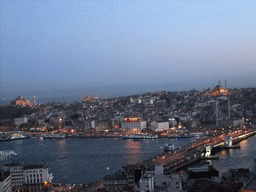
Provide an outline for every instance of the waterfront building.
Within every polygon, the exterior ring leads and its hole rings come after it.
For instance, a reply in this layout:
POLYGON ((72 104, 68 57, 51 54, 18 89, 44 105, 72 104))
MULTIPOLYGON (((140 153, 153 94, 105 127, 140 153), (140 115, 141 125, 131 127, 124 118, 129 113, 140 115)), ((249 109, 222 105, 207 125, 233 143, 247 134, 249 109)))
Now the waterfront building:
POLYGON ((100 120, 96 122, 96 126, 95 130, 98 131, 105 131, 111 129, 111 122, 106 120, 100 120))
POLYGON ((11 179, 11 177, 10 172, 6 172, 0 171, 0 191, 3 192, 12 192, 11 179))
POLYGON ((26 117, 22 117, 20 118, 15 118, 14 121, 16 126, 20 126, 20 125, 28 123, 28 118, 26 117))
POLYGON ((169 122, 154 121, 150 123, 150 126, 151 130, 158 132, 161 131, 165 131, 169 130, 169 122))
POLYGON ((123 118, 125 119, 121 122, 121 129, 126 131, 127 132, 141 132, 141 130, 146 128, 146 121, 138 117, 131 117, 127 118, 123 118))

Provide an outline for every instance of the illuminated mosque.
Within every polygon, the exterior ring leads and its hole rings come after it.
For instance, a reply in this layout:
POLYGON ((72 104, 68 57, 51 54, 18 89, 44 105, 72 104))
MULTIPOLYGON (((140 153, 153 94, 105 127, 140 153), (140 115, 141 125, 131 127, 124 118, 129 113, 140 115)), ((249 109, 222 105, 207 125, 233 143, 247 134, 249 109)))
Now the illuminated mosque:
POLYGON ((29 105, 30 107, 31 104, 29 99, 24 99, 23 96, 18 96, 13 102, 12 100, 12 104, 16 106, 25 106, 29 105))
POLYGON ((211 89, 213 90, 209 93, 214 96, 223 95, 227 95, 228 93, 226 80, 225 83, 225 88, 222 87, 219 81, 219 86, 218 84, 215 88, 211 89))

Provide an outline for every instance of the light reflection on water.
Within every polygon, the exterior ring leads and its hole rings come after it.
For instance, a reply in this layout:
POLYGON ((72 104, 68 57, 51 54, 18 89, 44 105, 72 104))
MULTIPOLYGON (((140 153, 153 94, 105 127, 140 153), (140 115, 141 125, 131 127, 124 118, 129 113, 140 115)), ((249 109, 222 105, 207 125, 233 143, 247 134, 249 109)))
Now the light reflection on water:
POLYGON ((82 183, 91 182, 103 177, 107 174, 120 170, 123 166, 134 163, 140 162, 151 157, 161 153, 164 151, 160 147, 167 143, 174 143, 174 145, 178 147, 187 144, 192 140, 188 139, 178 139, 180 140, 170 139, 142 140, 128 140, 107 138, 103 139, 97 139, 93 138, 89 139, 79 139, 69 138, 71 139, 55 140, 47 139, 43 140, 37 139, 30 139, 5 142, 0 142, 0 150, 14 150, 18 155, 6 160, 0 161, 1 164, 8 163, 14 160, 27 163, 49 163, 50 169, 54 176, 53 182, 60 183, 82 183))
POLYGON ((224 151, 222 151, 216 155, 221 159, 212 161, 213 165, 220 171, 220 176, 225 172, 226 172, 231 169, 238 168, 248 168, 251 170, 249 171, 254 171, 253 160, 254 159, 256 159, 256 153, 255 149, 256 143, 256 136, 252 136, 254 137, 251 137, 246 140, 244 140, 239 143, 241 147, 240 149, 232 149, 224 151))
MULTIPOLYGON (((128 140, 107 138, 101 139, 97 139, 93 138, 89 139, 79 139, 69 138, 71 139, 55 140, 50 140, 30 139, 5 142, 0 142, 0 150, 14 150, 18 155, 11 158, 0 161, 0 165, 11 162, 13 160, 17 160, 21 162, 32 163, 48 163, 50 167, 50 171, 54 176, 53 182, 58 183, 75 183, 79 184, 94 181, 116 171, 129 164, 140 162, 163 152, 162 146, 167 143, 173 143, 177 147, 187 144, 192 140, 188 138, 184 139, 167 139, 145 140, 128 140)), ((241 167, 253 169, 253 159, 256 158, 256 152, 254 148, 256 145, 256 137, 252 137, 245 141, 241 141, 241 149, 234 149, 221 152, 217 154, 221 159, 212 161, 213 165, 220 171, 220 175, 224 172, 232 168, 241 167)))

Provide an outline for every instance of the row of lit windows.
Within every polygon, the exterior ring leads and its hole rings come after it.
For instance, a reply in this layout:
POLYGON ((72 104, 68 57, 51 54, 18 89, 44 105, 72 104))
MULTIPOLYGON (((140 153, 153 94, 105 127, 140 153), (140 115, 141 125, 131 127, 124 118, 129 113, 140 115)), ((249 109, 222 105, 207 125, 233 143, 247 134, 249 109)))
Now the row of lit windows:
MULTIPOLYGON (((33 174, 33 177, 37 177, 35 176, 39 177, 39 174, 35 175, 37 174, 33 174)), ((30 175, 25 176, 28 178, 29 176, 31 179, 32 175, 31 173, 30 175)), ((40 174, 40 177, 42 177, 42 174, 40 174)))
POLYGON ((32 179, 27 179, 27 183, 31 183, 29 184, 34 183, 40 183, 38 182, 42 183, 43 181, 41 177, 40 179, 39 178, 35 179, 34 180, 32 179))

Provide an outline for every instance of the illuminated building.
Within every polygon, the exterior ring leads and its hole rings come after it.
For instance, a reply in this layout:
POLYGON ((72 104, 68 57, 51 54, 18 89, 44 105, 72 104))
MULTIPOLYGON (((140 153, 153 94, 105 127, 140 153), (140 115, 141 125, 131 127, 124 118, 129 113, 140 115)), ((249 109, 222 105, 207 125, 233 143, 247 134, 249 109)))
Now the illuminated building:
POLYGON ((141 130, 146 128, 146 121, 144 121, 144 120, 137 117, 131 117, 127 118, 123 118, 125 119, 121 122, 121 129, 126 131, 127 132, 141 132, 141 130))
POLYGON ((224 88, 219 85, 218 85, 211 91, 211 95, 217 96, 220 95, 227 95, 228 93, 227 88, 224 88))
POLYGON ((98 100, 98 94, 96 93, 95 97, 93 96, 89 93, 88 94, 83 100, 82 93, 81 96, 81 101, 87 102, 88 101, 94 101, 98 100))
POLYGON ((151 130, 158 132, 158 131, 162 131, 169 130, 169 122, 164 122, 154 121, 150 123, 150 126, 151 130))
POLYGON ((12 100, 12 104, 16 106, 27 106, 27 105, 31 106, 30 100, 22 98, 24 97, 22 96, 18 96, 13 102, 12 100))

